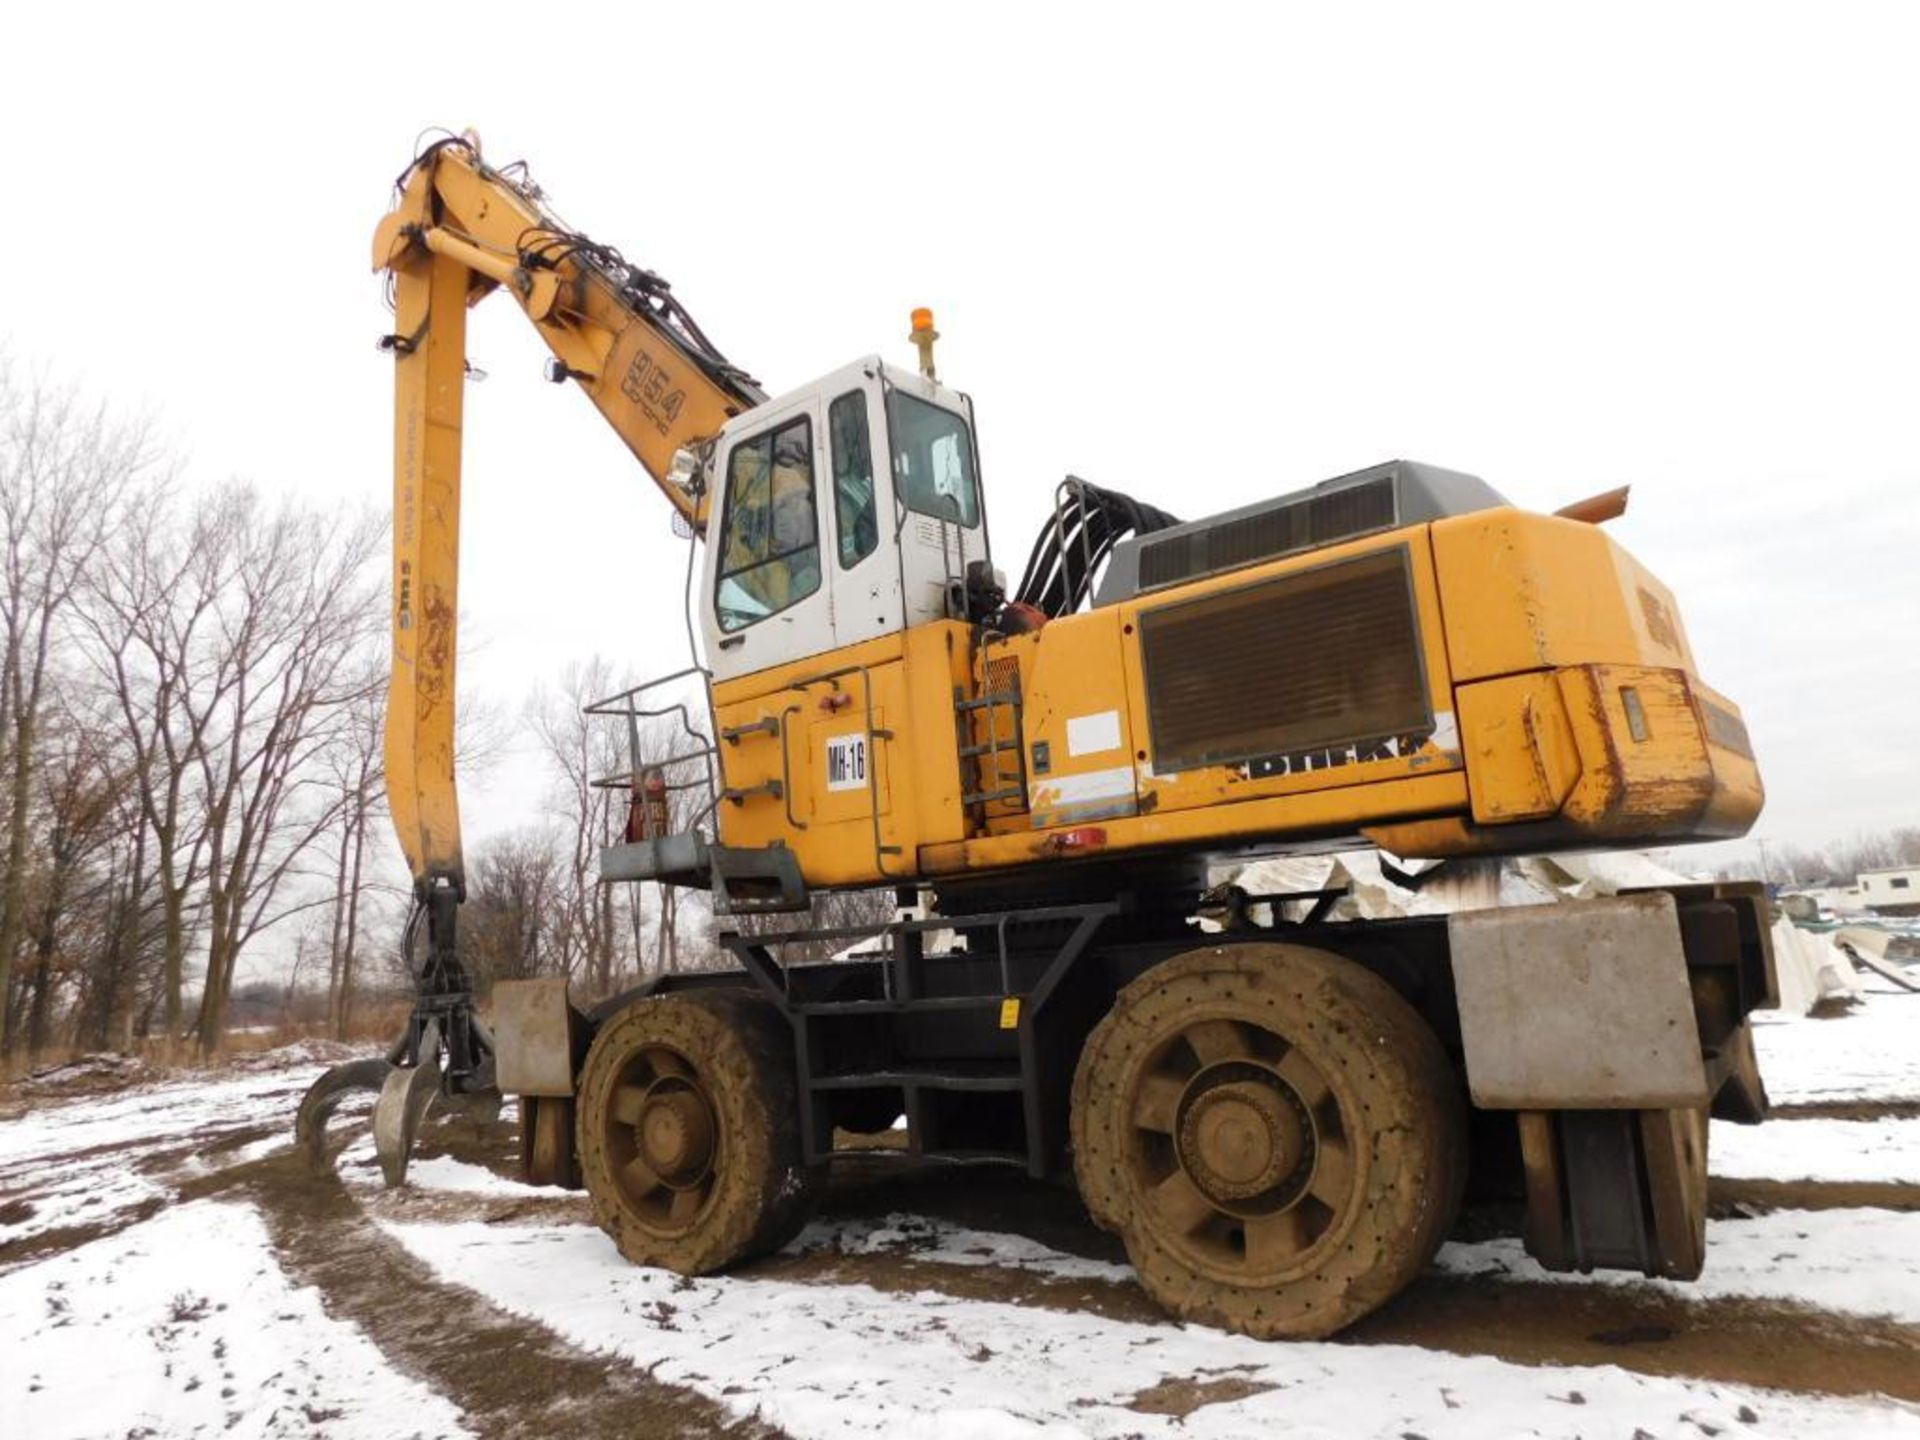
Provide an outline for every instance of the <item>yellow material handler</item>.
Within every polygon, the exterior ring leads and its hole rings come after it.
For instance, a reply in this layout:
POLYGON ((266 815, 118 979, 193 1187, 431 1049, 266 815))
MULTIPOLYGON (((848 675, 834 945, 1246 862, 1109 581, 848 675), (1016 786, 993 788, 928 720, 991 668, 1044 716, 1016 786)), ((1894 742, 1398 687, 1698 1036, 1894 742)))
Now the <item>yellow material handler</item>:
POLYGON ((1223 864, 1372 845, 1405 865, 1726 838, 1748 830, 1763 797, 1740 712, 1701 680, 1672 594, 1600 528, 1624 509, 1624 492, 1532 515, 1469 474, 1397 461, 1186 522, 1112 489, 1069 477, 1016 587, 993 565, 972 400, 938 378, 932 315, 913 312, 914 366, 866 357, 775 397, 719 353, 662 279, 558 221, 523 166, 491 167, 470 135, 432 143, 404 173, 372 254, 392 283, 395 384, 393 658, 386 759, 391 810, 414 880, 415 1015, 385 1060, 355 1062, 320 1081, 302 1108, 300 1133, 323 1159, 327 1113, 355 1085, 381 1087, 374 1128, 390 1182, 403 1181, 414 1128, 434 1094, 517 1095, 529 1178, 585 1185, 599 1219, 631 1260, 702 1274, 778 1247, 799 1227, 830 1163, 876 1163, 835 1140, 903 1122, 911 1164, 1000 1165, 1074 1181, 1095 1221, 1120 1234, 1147 1290, 1175 1313, 1263 1337, 1328 1335, 1392 1298, 1433 1256, 1467 1188, 1524 1199, 1526 1245, 1549 1268, 1696 1276, 1703 1256, 1708 1115, 1757 1122, 1766 1108, 1747 1017, 1776 998, 1764 913, 1754 887, 1691 884, 1558 904, 1374 921, 1332 918, 1333 893, 1259 894, 1216 882, 1223 864), (482 1025, 456 941, 464 882, 453 768, 455 622, 466 311, 497 289, 514 299, 550 349, 549 378, 584 392, 670 503, 689 545, 691 666, 590 707, 631 736, 663 713, 680 722, 677 752, 606 779, 630 796, 628 831, 602 854, 602 879, 706 890, 732 970, 667 976, 583 1010, 558 979, 499 984, 482 1025), (855 932, 810 923, 815 895, 886 887, 898 918, 855 932))

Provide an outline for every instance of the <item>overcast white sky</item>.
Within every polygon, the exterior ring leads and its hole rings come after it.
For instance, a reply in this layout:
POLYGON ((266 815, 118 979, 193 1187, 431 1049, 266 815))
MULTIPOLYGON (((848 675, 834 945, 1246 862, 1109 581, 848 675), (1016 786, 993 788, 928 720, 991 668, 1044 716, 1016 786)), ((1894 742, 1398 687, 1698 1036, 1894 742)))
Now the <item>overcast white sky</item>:
MULTIPOLYGON (((1194 517, 1397 456, 1468 470, 1538 510, 1631 482, 1633 509, 1613 532, 1676 590, 1705 678, 1745 707, 1770 793, 1758 835, 1804 842, 1920 819, 1920 443, 1920 163, 1915 10, 1898 5, 1371 5, 1090 7, 648 5, 98 6, 13 7, 1 55, 0 344, 159 420, 199 477, 244 474, 312 496, 388 503, 391 366, 372 346, 388 322, 368 260, 370 233, 423 126, 477 127, 494 161, 524 157, 568 220, 668 276, 719 345, 777 392, 873 350, 909 364, 908 308, 936 309, 943 377, 975 395, 998 563, 1017 572, 1058 478, 1069 470, 1194 517)), ((664 505, 584 399, 541 380, 543 351, 512 305, 481 309, 469 344, 492 379, 469 392, 464 583, 468 684, 503 698, 595 651, 643 675, 683 664, 678 546, 664 505)), ((465 802, 470 833, 531 818, 540 786, 524 760, 465 802)))

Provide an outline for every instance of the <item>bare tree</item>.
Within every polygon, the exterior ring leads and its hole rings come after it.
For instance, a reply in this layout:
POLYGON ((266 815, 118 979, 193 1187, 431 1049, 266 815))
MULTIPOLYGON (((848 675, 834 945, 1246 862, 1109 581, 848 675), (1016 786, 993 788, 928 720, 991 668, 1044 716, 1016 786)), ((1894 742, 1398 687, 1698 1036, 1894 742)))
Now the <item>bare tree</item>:
MULTIPOLYGON (((21 383, 8 367, 0 366, 0 730, 6 738, 6 865, 0 880, 0 998, 11 994, 14 968, 27 924, 30 816, 39 751, 38 731, 48 691, 53 645, 65 626, 84 575, 114 529, 124 495, 151 460, 145 428, 113 421, 103 409, 84 407, 73 391, 41 383, 21 383)), ((0 1039, 0 1052, 12 1048, 11 1028, 0 1039)))
POLYGON ((351 1023, 370 826, 379 810, 384 788, 383 741, 385 710, 383 693, 374 687, 354 703, 327 757, 328 778, 339 798, 334 810, 335 867, 333 901, 328 950, 328 1025, 335 1038, 345 1038, 351 1023))
POLYGON ((1760 842, 1758 855, 1744 861, 1732 861, 1721 868, 1728 878, 1758 878, 1789 885, 1806 884, 1837 886, 1850 885, 1862 871, 1920 864, 1920 824, 1858 834, 1820 846, 1782 845, 1760 842))
POLYGON ((557 690, 538 689, 528 706, 528 719, 543 751, 554 781, 552 810, 567 840, 566 883, 558 900, 563 926, 557 937, 568 953, 565 966, 592 994, 611 994, 629 959, 637 965, 630 927, 622 924, 624 911, 637 897, 599 881, 599 852, 625 825, 625 796, 594 783, 626 770, 625 740, 610 721, 584 714, 586 706, 617 689, 610 665, 598 656, 583 664, 570 664, 563 670, 557 690))
POLYGON ((206 812, 208 960, 196 1032, 202 1053, 218 1049, 239 954, 252 937, 281 916, 273 909, 281 884, 333 820, 341 798, 317 783, 312 768, 371 687, 364 667, 353 664, 382 610, 374 599, 368 566, 383 532, 370 517, 349 520, 284 505, 269 511, 255 490, 233 487, 215 497, 236 554, 235 580, 216 605, 217 662, 226 670, 214 726, 203 732, 197 756, 206 812))
POLYGON ((569 882, 566 836, 560 829, 549 827, 527 827, 490 837, 472 849, 467 867, 467 898, 461 914, 461 949, 477 993, 486 994, 496 980, 549 975, 571 976, 572 948, 565 942, 562 894, 569 882))
MULTIPOLYGON (((368 908, 382 894, 405 900, 405 886, 387 884, 387 820, 384 751, 386 684, 384 674, 374 676, 335 732, 323 762, 324 783, 337 799, 332 808, 332 901, 327 952, 327 1012, 329 1029, 338 1038, 348 1038, 363 974, 364 940, 368 908)), ((473 784, 504 754, 512 735, 498 708, 483 696, 466 696, 456 719, 456 763, 462 786, 473 784)), ((384 665, 384 653, 369 653, 369 664, 384 665)))
POLYGON ((232 675, 208 634, 216 625, 218 600, 231 578, 229 547, 217 510, 183 517, 171 486, 161 483, 145 488, 119 541, 99 554, 83 614, 92 636, 94 662, 119 716, 131 757, 133 789, 147 843, 139 857, 139 880, 157 893, 160 911, 161 976, 157 991, 168 1041, 181 1035, 185 968, 208 837, 198 783, 200 752, 232 675))
POLYGON ((334 516, 265 502, 253 486, 230 484, 181 503, 164 485, 148 488, 122 540, 98 557, 86 609, 95 664, 125 732, 148 845, 142 861, 162 904, 164 1033, 181 1036, 186 959, 197 930, 206 940, 207 966, 195 1032, 201 1050, 216 1049, 240 952, 254 935, 279 917, 275 899, 342 801, 322 784, 316 763, 373 681, 362 649, 380 614, 369 564, 382 530, 371 518, 334 516))
POLYGON ((111 792, 113 811, 109 841, 99 862, 101 874, 96 895, 96 938, 89 947, 89 961, 81 969, 73 1017, 75 1043, 98 1049, 130 1042, 136 1031, 136 1015, 148 1014, 161 989, 160 973, 165 940, 160 901, 148 863, 149 837, 141 804, 123 768, 111 792))
POLYGON ((102 916, 97 903, 106 893, 106 878, 93 870, 94 862, 116 837, 115 776, 109 735, 64 705, 54 706, 43 729, 43 755, 36 768, 39 801, 34 813, 42 839, 36 850, 25 963, 19 987, 24 1015, 9 1013, 8 1030, 16 1036, 24 1032, 29 1057, 39 1055, 50 1043, 55 1000, 70 971, 80 970, 80 958, 99 947, 102 916))

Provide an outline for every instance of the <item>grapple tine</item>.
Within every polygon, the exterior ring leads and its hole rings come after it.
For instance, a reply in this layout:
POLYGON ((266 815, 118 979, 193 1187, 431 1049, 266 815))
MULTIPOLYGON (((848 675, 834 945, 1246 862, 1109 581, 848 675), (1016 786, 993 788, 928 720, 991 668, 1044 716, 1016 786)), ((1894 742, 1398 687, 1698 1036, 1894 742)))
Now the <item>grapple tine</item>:
POLYGON ((418 1063, 411 1067, 393 1067, 385 1078, 375 1107, 373 1127, 376 1148, 387 1187, 403 1185, 416 1133, 422 1117, 441 1087, 440 1044, 438 1026, 430 1022, 422 1032, 418 1063))
POLYGON ((346 1095, 356 1090, 381 1091, 393 1068, 387 1059, 361 1059, 333 1066, 309 1087, 300 1104, 296 1118, 296 1144, 306 1150, 311 1168, 318 1173, 331 1169, 332 1160, 327 1147, 326 1126, 334 1111, 346 1095))

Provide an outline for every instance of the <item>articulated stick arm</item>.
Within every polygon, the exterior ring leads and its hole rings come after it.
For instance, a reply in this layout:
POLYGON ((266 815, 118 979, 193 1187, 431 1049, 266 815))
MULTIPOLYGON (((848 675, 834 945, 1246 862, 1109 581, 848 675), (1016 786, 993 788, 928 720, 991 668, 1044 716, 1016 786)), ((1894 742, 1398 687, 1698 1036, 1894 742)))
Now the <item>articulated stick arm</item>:
POLYGON ((466 309, 499 287, 513 295, 556 358, 551 374, 578 383, 688 524, 703 531, 708 497, 676 478, 676 458, 712 440, 726 420, 765 399, 753 381, 717 353, 660 280, 561 224, 545 210, 532 183, 486 166, 472 141, 460 138, 431 146, 400 179, 400 199, 375 231, 373 264, 393 277, 395 385, 393 649, 386 746, 389 805, 421 900, 438 887, 465 888, 453 767, 459 504, 466 309))

